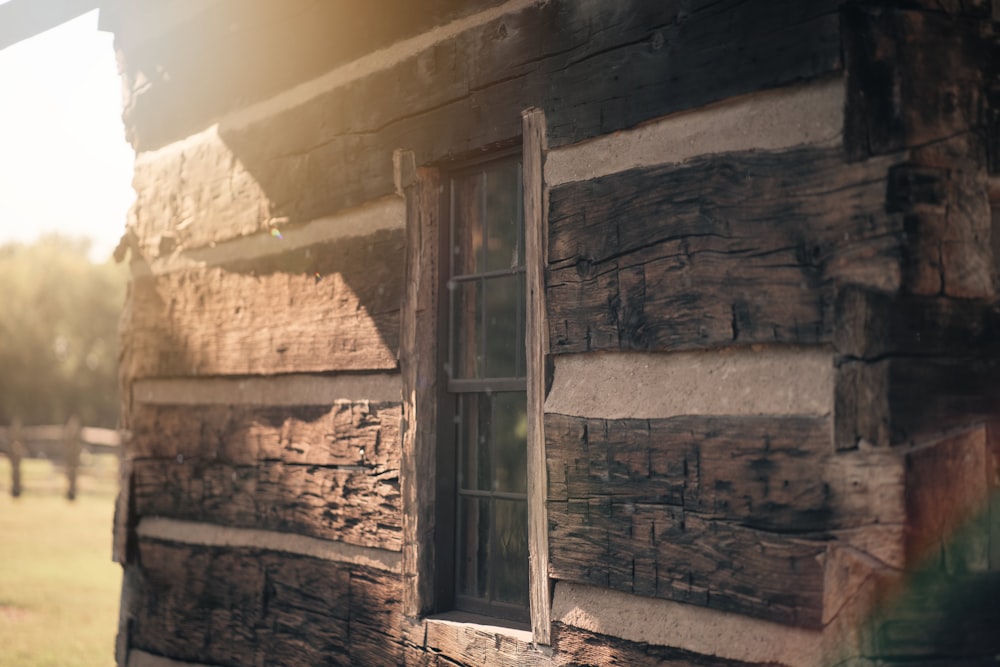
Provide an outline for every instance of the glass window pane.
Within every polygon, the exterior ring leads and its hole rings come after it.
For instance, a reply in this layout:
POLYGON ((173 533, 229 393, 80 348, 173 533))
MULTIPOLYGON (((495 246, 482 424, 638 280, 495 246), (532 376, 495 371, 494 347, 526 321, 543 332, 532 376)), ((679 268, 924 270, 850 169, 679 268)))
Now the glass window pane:
POLYGON ((525 501, 517 501, 496 499, 495 503, 496 511, 496 538, 494 566, 494 592, 496 601, 527 606, 528 600, 527 504, 525 501))
POLYGON ((494 420, 496 490, 503 492, 526 493, 526 433, 527 429, 526 396, 525 392, 502 392, 494 395, 494 420))
POLYGON ((523 250, 519 242, 521 207, 519 192, 520 169, 518 163, 512 162, 491 167, 485 171, 485 194, 486 200, 485 211, 487 235, 487 270, 512 269, 523 264, 523 250))
POLYGON ((457 592, 461 595, 472 597, 487 598, 489 594, 488 562, 489 558, 489 542, 491 530, 489 511, 490 500, 485 498, 467 497, 459 497, 458 568, 457 592))
POLYGON ((483 192, 484 177, 481 172, 452 179, 452 218, 453 240, 452 275, 464 275, 482 272, 484 264, 484 228, 483 213, 484 209, 483 192))
POLYGON ((452 294, 453 322, 452 342, 453 346, 452 377, 465 379, 482 377, 484 361, 482 347, 482 332, 483 284, 482 280, 472 280, 470 281, 451 281, 450 286, 452 294))
POLYGON ((460 488, 476 490, 490 490, 492 474, 491 447, 491 397, 485 394, 468 393, 460 395, 461 415, 460 448, 462 460, 460 488))
POLYGON ((517 274, 485 279, 486 331, 486 352, 485 375, 489 377, 517 377, 516 357, 518 345, 523 346, 523 339, 518 342, 518 310, 522 307, 523 299, 518 293, 519 283, 517 274))

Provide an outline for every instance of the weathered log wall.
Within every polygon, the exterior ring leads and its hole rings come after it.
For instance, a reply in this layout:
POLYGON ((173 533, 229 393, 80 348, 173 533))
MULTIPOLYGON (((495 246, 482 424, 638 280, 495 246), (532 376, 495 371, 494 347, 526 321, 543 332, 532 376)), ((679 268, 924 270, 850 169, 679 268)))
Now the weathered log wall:
POLYGON ((717 665, 891 664, 928 656, 951 665, 993 659, 1000 550, 998 228, 992 215, 1000 169, 1000 10, 984 0, 867 3, 736 0, 696 2, 525 0, 344 5, 218 1, 170 17, 106 8, 102 24, 115 31, 127 87, 124 120, 136 154, 136 200, 122 248, 131 252, 134 279, 122 326, 123 424, 129 431, 116 527, 116 556, 126 568, 118 662, 126 664, 717 665), (543 420, 549 576, 553 584, 551 647, 532 645, 532 634, 457 615, 427 619, 432 603, 434 451, 415 449, 445 426, 432 419, 438 360, 421 336, 435 328, 440 171, 453 160, 517 145, 523 109, 544 125, 541 241, 548 351, 543 420))

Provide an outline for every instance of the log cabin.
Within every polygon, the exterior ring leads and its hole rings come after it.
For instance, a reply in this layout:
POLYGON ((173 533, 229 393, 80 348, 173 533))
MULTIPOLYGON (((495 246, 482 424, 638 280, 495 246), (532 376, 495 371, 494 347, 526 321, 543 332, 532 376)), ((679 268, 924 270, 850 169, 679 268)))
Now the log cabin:
POLYGON ((171 2, 102 2, 101 28, 114 33, 124 91, 123 122, 135 152, 135 202, 120 249, 131 264, 131 286, 121 323, 122 426, 127 435, 113 550, 124 571, 117 658, 120 667, 376 665, 831 665, 995 665, 1000 623, 1000 279, 1000 2, 985 0, 465 0, 175 0, 171 2))

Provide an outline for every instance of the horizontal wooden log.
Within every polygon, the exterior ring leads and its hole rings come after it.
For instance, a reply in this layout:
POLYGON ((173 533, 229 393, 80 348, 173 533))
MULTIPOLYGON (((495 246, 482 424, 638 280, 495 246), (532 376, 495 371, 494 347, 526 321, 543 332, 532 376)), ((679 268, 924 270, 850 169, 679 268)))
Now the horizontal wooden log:
POLYGON ((786 532, 816 531, 902 521, 902 460, 892 456, 833 454, 829 419, 812 417, 722 417, 700 416, 642 420, 602 420, 547 414, 546 421, 549 491, 550 501, 581 501, 609 497, 614 504, 644 503, 659 504, 697 513, 701 517, 733 521, 749 527, 786 532))
POLYGON ((904 356, 871 362, 847 361, 841 364, 837 374, 838 414, 836 430, 839 448, 853 448, 862 440, 875 445, 917 443, 938 437, 941 433, 987 420, 1000 413, 1000 358, 958 354, 952 357, 930 356, 904 356))
POLYGON ((402 230, 381 232, 227 266, 137 279, 133 282, 130 311, 126 315, 127 332, 123 341, 123 372, 129 377, 248 374, 387 369, 396 368, 402 272, 392 258, 402 259, 404 239, 402 230))
MULTIPOLYGON (((153 202, 202 200, 198 187, 215 187, 251 217, 304 222, 393 193, 392 151, 401 147, 412 149, 419 166, 499 143, 516 141, 520 134, 520 112, 532 106, 545 109, 550 145, 557 146, 636 125, 647 120, 730 97, 822 75, 841 67, 837 0, 802 3, 791 0, 727 0, 722 3, 640 2, 590 3, 563 0, 546 3, 516 3, 511 11, 438 40, 399 43, 387 52, 361 59, 326 89, 304 99, 292 95, 286 107, 278 96, 259 116, 251 109, 218 123, 222 148, 185 147, 184 171, 200 176, 192 180, 181 173, 139 188, 135 227, 141 240, 172 233, 179 219, 191 230, 212 228, 213 219, 195 206, 174 215, 153 202), (230 171, 243 187, 229 191, 230 171)), ((179 139, 218 116, 212 113, 199 123, 175 122, 169 104, 151 103, 147 113, 128 122, 133 140, 140 150, 179 139)), ((215 90, 226 81, 225 67, 203 67, 197 59, 199 78, 187 81, 175 72, 169 84, 152 82, 151 88, 169 90, 172 99, 199 99, 184 89, 215 90)), ((169 43, 186 43, 194 54, 208 36, 172 32, 169 43)), ((153 91, 150 100, 164 95, 153 91)))
POLYGON ((129 455, 134 458, 191 459, 250 466, 267 461, 314 466, 370 466, 377 472, 398 468, 400 455, 400 429, 401 408, 398 403, 379 403, 339 401, 332 406, 298 406, 276 407, 219 405, 159 405, 139 404, 132 411, 132 439, 128 448, 129 455))
POLYGON ((555 578, 643 595, 653 596, 805 627, 820 627, 822 623, 824 541, 756 530, 713 519, 667 505, 617 501, 614 497, 599 497, 582 500, 549 501, 550 543, 550 575, 555 578))
POLYGON ((889 291, 898 288, 903 230, 902 216, 884 213, 887 172, 894 160, 884 157, 848 167, 837 150, 800 149, 785 152, 717 155, 674 166, 638 169, 553 189, 550 194, 550 230, 547 293, 552 352, 556 354, 606 349, 674 350, 737 343, 825 343, 834 339, 836 289, 851 284, 889 291))
POLYGON ((836 346, 838 354, 859 360, 876 361, 885 357, 939 357, 973 355, 986 358, 1000 356, 1000 304, 991 299, 959 299, 940 296, 892 295, 875 292, 849 289, 843 292, 838 317, 841 331, 836 346))
POLYGON ((123 76, 128 87, 125 108, 127 125, 133 128, 132 141, 142 151, 204 126, 204 118, 215 117, 322 74, 360 56, 467 14, 470 6, 457 0, 430 0, 418 6, 400 6, 389 0, 380 0, 348 10, 342 6, 299 0, 273 5, 269 3, 226 0, 205 8, 186 22, 179 22, 165 31, 161 25, 149 25, 160 16, 148 10, 138 12, 125 4, 102 11, 103 29, 113 30, 127 56, 123 76), (176 49, 177 39, 183 39, 189 48, 176 49))
POLYGON ((997 390, 1000 374, 1000 310, 993 300, 882 294, 847 289, 838 304, 837 365, 837 444, 853 447, 859 438, 875 445, 924 439, 948 429, 991 418, 1000 411, 1000 395, 997 390))
POLYGON ((891 418, 891 438, 893 443, 918 441, 951 428, 986 420, 1000 413, 1000 358, 980 358, 962 355, 949 358, 904 358, 889 360, 889 402, 891 418))
POLYGON ((399 406, 341 402, 331 408, 318 406, 283 408, 232 406, 138 406, 133 415, 133 438, 129 456, 134 457, 133 500, 137 515, 202 521, 239 527, 273 529, 364 546, 400 550, 401 511, 399 489, 399 406))
POLYGON ((348 567, 327 561, 254 551, 187 546, 144 540, 139 545, 139 561, 141 569, 132 624, 131 647, 181 660, 231 667, 264 663, 303 667, 322 664, 364 664, 365 650, 354 656, 354 637, 363 638, 364 632, 393 634, 385 620, 361 607, 372 600, 387 600, 400 593, 401 583, 398 576, 378 574, 361 567, 348 567))
POLYGON ((153 516, 204 522, 237 527, 268 529, 396 551, 401 550, 401 516, 398 469, 378 473, 368 468, 354 469, 264 462, 251 466, 237 466, 209 461, 179 458, 163 460, 138 460, 134 462, 133 501, 137 517, 153 516))

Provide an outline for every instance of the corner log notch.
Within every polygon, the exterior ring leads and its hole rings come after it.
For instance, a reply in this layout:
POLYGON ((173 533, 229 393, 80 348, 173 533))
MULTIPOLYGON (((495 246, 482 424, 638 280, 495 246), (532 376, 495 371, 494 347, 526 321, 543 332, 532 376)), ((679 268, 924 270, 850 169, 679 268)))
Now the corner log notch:
MULTIPOLYGON (((838 364, 841 378, 864 377, 874 400, 866 401, 863 395, 851 398, 852 385, 848 382, 838 389, 844 431, 875 445, 913 443, 957 427, 988 421, 1000 414, 1000 302, 982 299, 955 299, 941 296, 889 295, 858 290, 844 293, 842 312, 838 364)), ((854 446, 856 439, 843 445, 854 446)))

